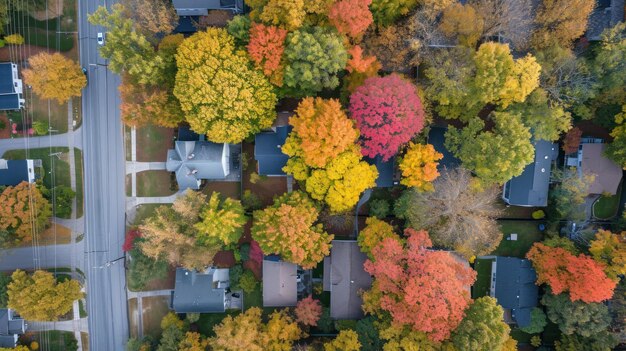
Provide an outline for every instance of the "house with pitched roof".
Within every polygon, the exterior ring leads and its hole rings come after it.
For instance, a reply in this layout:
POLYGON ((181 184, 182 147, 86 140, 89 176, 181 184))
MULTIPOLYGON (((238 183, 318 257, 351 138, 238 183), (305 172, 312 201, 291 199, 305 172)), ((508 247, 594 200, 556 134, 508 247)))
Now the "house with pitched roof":
POLYGON ((558 158, 558 148, 557 144, 542 140, 538 140, 533 143, 535 151, 535 157, 534 162, 526 166, 521 175, 513 178, 504 184, 502 198, 507 204, 516 206, 537 207, 543 207, 547 206, 548 200, 548 193, 550 181, 552 164, 558 158))
POLYGON ((255 137, 254 156, 257 163, 257 173, 262 176, 286 176, 286 173, 281 169, 287 164, 288 156, 281 151, 281 149, 293 127, 287 125, 281 126, 273 127, 272 131, 257 133, 255 137))
POLYGON ((167 171, 175 173, 180 190, 191 189, 198 190, 202 180, 224 180, 231 173, 230 144, 221 144, 205 141, 176 141, 174 149, 168 150, 166 165, 167 171))
POLYGON ((279 260, 272 257, 266 257, 263 261, 263 266, 262 270, 263 274, 263 307, 291 307, 296 306, 298 299, 298 268, 296 264, 279 260))
POLYGON ((510 324, 516 324, 521 328, 528 326, 531 322, 531 310, 538 305, 538 287, 535 283, 537 278, 536 273, 529 260, 517 258, 496 256, 492 263, 490 296, 495 297, 504 310, 504 320, 510 324))
POLYGON ((14 348, 17 343, 19 335, 24 334, 26 330, 27 326, 24 319, 20 318, 16 315, 12 309, 2 308, 4 309, 0 309, 0 347, 7 348, 14 348))
POLYGON ((0 110, 18 110, 24 107, 25 101, 22 96, 23 92, 22 80, 18 76, 18 66, 11 62, 2 62, 0 65, 0 110))
POLYGON ((568 157, 566 161, 567 166, 576 167, 580 177, 587 176, 593 177, 593 181, 588 190, 588 193, 597 195, 604 194, 616 195, 618 189, 622 178, 623 172, 622 168, 606 157, 605 154, 606 145, 602 139, 588 138, 582 138, 578 152, 573 156, 568 157))
POLYGON ((372 282, 372 277, 363 269, 363 264, 367 258, 365 254, 360 251, 356 241, 352 240, 333 240, 330 255, 324 259, 323 290, 329 291, 331 296, 330 303, 330 315, 332 319, 340 320, 349 319, 358 319, 363 318, 363 312, 361 306, 363 302, 359 291, 370 289, 372 282))
POLYGON ((30 159, 22 160, 10 160, 0 159, 0 186, 15 186, 24 181, 30 183, 34 183, 36 178, 34 170, 35 166, 35 161, 30 159))
POLYGON ((229 269, 217 268, 209 268, 203 272, 199 272, 182 268, 176 268, 175 288, 172 295, 171 308, 178 313, 223 313, 226 309, 237 308, 241 308, 242 304, 240 295, 234 294, 230 292, 229 269))

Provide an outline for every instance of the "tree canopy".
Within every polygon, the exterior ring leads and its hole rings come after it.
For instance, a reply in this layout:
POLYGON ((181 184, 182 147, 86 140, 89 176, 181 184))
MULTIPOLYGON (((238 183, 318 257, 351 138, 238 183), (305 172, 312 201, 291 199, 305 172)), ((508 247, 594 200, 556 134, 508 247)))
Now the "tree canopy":
POLYGON ((229 245, 236 244, 243 234, 243 229, 247 219, 240 201, 228 197, 224 198, 217 192, 213 192, 208 201, 203 207, 199 214, 201 221, 193 225, 199 232, 197 239, 199 244, 207 246, 229 245))
POLYGON ((219 143, 238 143, 250 135, 270 126, 276 117, 274 109, 277 100, 272 87, 265 76, 260 72, 252 68, 250 62, 243 52, 236 51, 233 38, 224 29, 210 28, 205 31, 198 32, 183 41, 176 55, 178 70, 174 90, 174 94, 178 99, 192 129, 199 134, 206 134, 209 140, 219 143))
POLYGON ((402 177, 401 184, 408 186, 414 187, 419 190, 424 191, 430 191, 434 190, 432 183, 440 174, 437 170, 438 163, 437 161, 443 158, 443 155, 435 150, 431 143, 426 145, 410 143, 406 152, 400 162, 399 167, 402 173, 402 177))
POLYGON ((472 303, 466 311, 465 316, 457 328, 452 334, 451 340, 456 348, 460 350, 489 351, 503 350, 506 341, 510 338, 509 334, 510 330, 509 326, 503 321, 503 310, 501 306, 497 304, 497 299, 487 296, 479 298, 472 303))
POLYGON ((558 325, 559 329, 566 335, 577 334, 584 337, 589 337, 606 330, 610 323, 611 319, 607 308, 604 304, 598 303, 586 303, 583 301, 572 301, 570 297, 566 294, 560 294, 556 295, 550 294, 545 294, 540 302, 547 307, 547 317, 554 323, 558 325))
POLYGON ((28 243, 34 240, 33 236, 41 233, 49 225, 49 221, 52 215, 51 205, 43 196, 37 185, 28 183, 24 181, 14 187, 10 186, 6 187, 0 194, 0 231, 5 231, 9 236, 1 241, 5 243, 28 243))
POLYGON ((81 90, 87 85, 87 80, 78 63, 58 53, 51 54, 43 52, 28 58, 30 68, 23 70, 22 75, 26 84, 32 86, 33 91, 39 96, 44 99, 54 99, 61 104, 65 103, 72 97, 77 96, 81 96, 81 90))
POLYGON ((591 255, 596 261, 605 265, 605 269, 604 270, 608 277, 614 280, 619 280, 619 275, 626 275, 626 232, 614 234, 607 230, 600 229, 595 235, 595 238, 590 243, 589 251, 591 255))
POLYGON ((532 35, 532 43, 534 48, 541 48, 554 43, 558 43, 564 46, 569 46, 576 39, 585 33, 588 19, 596 4, 594 0, 542 0, 538 8, 535 18, 535 29, 532 35))
POLYGON ((373 17, 369 7, 373 0, 340 0, 333 3, 330 9, 328 16, 331 23, 336 27, 339 32, 347 35, 355 41, 359 41, 365 31, 373 22, 373 17))

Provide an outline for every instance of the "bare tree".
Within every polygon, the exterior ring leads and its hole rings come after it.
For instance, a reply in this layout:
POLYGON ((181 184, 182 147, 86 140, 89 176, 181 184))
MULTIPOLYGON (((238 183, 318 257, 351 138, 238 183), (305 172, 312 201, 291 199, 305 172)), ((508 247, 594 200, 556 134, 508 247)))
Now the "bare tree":
POLYGON ((454 170, 446 171, 434 182, 435 191, 431 192, 421 192, 414 190, 407 190, 398 201, 395 210, 397 216, 406 220, 408 226, 417 229, 424 229, 428 231, 434 244, 442 247, 451 248, 468 258, 474 255, 483 255, 492 252, 498 245, 503 237, 496 219, 503 212, 497 205, 496 201, 500 190, 495 187, 488 188, 481 191, 475 189, 472 185, 472 177, 468 171, 459 168, 454 170))
POLYGON ((471 0, 469 3, 475 7, 477 12, 481 14, 484 20, 483 37, 490 37, 498 36, 504 38, 504 42, 510 42, 515 49, 520 50, 527 48, 528 42, 532 29, 534 18, 535 6, 532 0, 471 0))

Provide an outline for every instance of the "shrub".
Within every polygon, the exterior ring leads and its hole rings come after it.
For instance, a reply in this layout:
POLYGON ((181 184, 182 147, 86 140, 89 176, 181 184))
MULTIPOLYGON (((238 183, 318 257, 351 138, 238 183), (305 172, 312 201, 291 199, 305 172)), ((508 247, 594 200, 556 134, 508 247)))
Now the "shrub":
POLYGON ((260 180, 261 180, 261 176, 258 173, 254 172, 250 174, 250 183, 255 184, 260 180))
POLYGON ((383 199, 375 199, 370 201, 369 205, 369 209, 370 215, 375 217, 379 219, 383 219, 387 217, 389 215, 390 211, 390 206, 388 201, 383 199))
POLYGON ((531 215, 533 219, 537 219, 536 220, 545 218, 545 214, 543 210, 539 210, 532 212, 532 215, 531 215))
POLYGON ((541 337, 538 335, 534 335, 533 337, 532 335, 530 342, 533 347, 539 347, 541 344, 541 337))
POLYGON ((7 124, 5 120, 1 119, 0 120, 0 130, 4 130, 7 126, 7 124))
POLYGON ((4 47, 5 45, 5 41, 1 39, 0 40, 0 48, 4 47))
POLYGON ((37 135, 44 135, 48 134, 49 129, 49 125, 47 121, 36 121, 32 123, 32 127, 37 135))
MULTIPOLYGON (((254 193, 253 193, 248 189, 244 191, 242 198, 242 204, 244 208, 248 211, 252 211, 262 209, 263 205, 259 197, 254 193)), ((251 183, 252 181, 252 174, 251 176, 251 183)), ((255 180, 254 184, 257 181, 255 180)), ((252 173, 255 174, 257 173, 252 173)))
POLYGON ((21 45, 24 44, 24 38, 22 35, 18 34, 13 34, 5 37, 4 40, 7 44, 21 45))
POLYGON ((251 270, 245 270, 241 276, 239 282, 239 287, 246 293, 252 293, 256 288, 258 284, 258 283, 251 270))

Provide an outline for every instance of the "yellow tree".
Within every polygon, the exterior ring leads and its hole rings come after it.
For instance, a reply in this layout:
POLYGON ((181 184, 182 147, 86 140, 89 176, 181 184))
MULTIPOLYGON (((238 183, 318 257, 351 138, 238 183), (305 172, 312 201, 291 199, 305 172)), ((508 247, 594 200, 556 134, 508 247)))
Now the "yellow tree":
POLYGON ((591 241, 589 250, 593 258, 597 261, 605 265, 605 272, 610 279, 618 280, 620 275, 626 274, 626 231, 619 234, 614 234, 607 230, 600 229, 596 234, 594 240, 591 241))
POLYGON ((122 120, 126 125, 138 127, 148 124, 153 124, 170 128, 176 127, 182 121, 184 116, 178 101, 169 91, 160 86, 146 86, 133 82, 128 75, 124 75, 122 79, 122 83, 119 87, 121 101, 120 108, 122 120))
POLYGON ((65 57, 59 53, 49 54, 44 52, 30 57, 29 62, 30 68, 26 69, 22 72, 23 77, 26 84, 30 85, 35 93, 42 98, 47 99, 54 99, 61 103, 68 101, 72 96, 81 96, 81 90, 87 85, 87 79, 78 63, 65 57))
POLYGON ((200 244, 209 246, 220 245, 227 246, 238 242, 243 234, 243 228, 247 221, 243 207, 240 201, 229 198, 222 199, 219 192, 213 192, 210 197, 209 200, 200 212, 201 222, 196 223, 195 227, 199 232, 197 239, 200 244))
POLYGON ((300 265, 305 268, 313 268, 330 253, 330 242, 334 237, 324 231, 321 224, 315 224, 318 218, 319 212, 312 200, 305 194, 299 191, 295 191, 281 196, 275 199, 274 204, 261 211, 255 211, 252 229, 252 237, 257 242, 264 253, 268 254, 273 253, 280 254, 284 260, 300 265))
POLYGON ((460 44, 469 47, 474 47, 482 35, 484 25, 484 21, 482 17, 471 4, 454 3, 444 9, 443 16, 439 25, 440 30, 447 36, 451 37, 456 36, 460 44))
POLYGON ((275 311, 270 315, 267 323, 264 328, 269 338, 266 350, 281 351, 291 351, 292 349, 293 342, 307 335, 303 332, 302 332, 298 325, 288 313, 288 310, 281 310, 279 311, 275 311))
POLYGON ((390 224, 375 217, 368 217, 366 220, 366 227, 360 231, 357 240, 360 251, 368 255, 369 258, 372 259, 372 250, 379 245, 382 240, 386 238, 398 238, 398 234, 395 234, 394 229, 390 224))
POLYGON ((259 20, 266 24, 280 27, 290 31, 295 30, 302 26, 304 20, 306 15, 305 2, 304 0, 266 0, 264 1, 258 1, 264 6, 255 7, 256 1, 251 2, 251 4, 248 4, 253 10, 250 15, 253 20, 259 20))
POLYGON ((349 329, 345 330, 341 330, 337 337, 330 342, 324 344, 324 351, 359 351, 362 346, 358 339, 358 334, 352 330, 349 329))
POLYGON ((422 191, 431 191, 434 189, 432 183, 439 175, 437 169, 438 163, 437 161, 443 158, 443 155, 435 150, 431 143, 426 145, 410 143, 406 153, 400 162, 399 167, 402 173, 403 178, 400 183, 407 186, 414 187, 422 191))
POLYGON ((178 99, 192 129, 200 134, 206 134, 209 140, 220 143, 238 143, 250 135, 270 126, 276 117, 275 106, 277 99, 269 82, 262 72, 253 68, 244 51, 236 51, 233 37, 228 34, 225 29, 210 28, 206 31, 199 32, 186 39, 179 47, 176 56, 178 70, 174 90, 174 94, 178 99))
POLYGON ((52 273, 38 270, 31 276, 22 270, 17 270, 11 276, 12 281, 8 287, 8 307, 14 309, 25 319, 33 321, 54 321, 71 310, 74 301, 83 297, 79 283, 72 279, 62 282, 58 282, 52 273))
POLYGON ((534 48, 539 49, 547 47, 554 43, 567 47, 576 39, 583 35, 587 27, 587 22, 591 13, 595 7, 596 1, 592 0, 542 0, 535 17, 536 28, 532 35, 531 41, 534 48))
POLYGON ((307 165, 313 167, 322 167, 350 146, 354 144, 358 136, 358 132, 354 126, 354 122, 346 116, 338 100, 332 99, 313 98, 309 97, 299 103, 295 116, 291 117, 290 122, 297 137, 290 138, 289 143, 298 143, 302 151, 302 157, 307 165))
POLYGON ((24 181, 14 187, 9 186, 4 189, 0 195, 0 231, 7 231, 11 236, 8 240, 18 243, 30 243, 33 239, 33 234, 41 232, 48 226, 50 218, 52 214, 50 203, 43 196, 41 192, 35 184, 30 184, 24 181))
POLYGON ((187 332, 184 337, 181 341, 178 346, 178 351, 206 351, 208 348, 208 340, 198 333, 194 332, 187 332))

